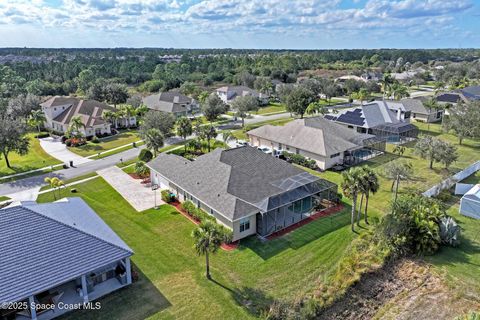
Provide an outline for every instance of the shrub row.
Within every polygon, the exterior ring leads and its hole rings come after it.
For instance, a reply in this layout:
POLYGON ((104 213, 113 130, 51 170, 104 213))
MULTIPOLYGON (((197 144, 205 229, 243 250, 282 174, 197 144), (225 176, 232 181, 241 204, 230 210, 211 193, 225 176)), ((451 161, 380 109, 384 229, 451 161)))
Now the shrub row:
POLYGON ((300 154, 296 154, 285 151, 283 151, 282 154, 286 161, 300 165, 314 170, 319 169, 315 160, 308 159, 300 154))
POLYGON ((215 222, 223 236, 223 242, 228 243, 232 242, 233 238, 233 232, 229 229, 217 223, 215 217, 207 213, 203 210, 199 208, 193 203, 190 201, 186 201, 181 204, 182 209, 190 215, 191 217, 200 222, 203 222, 209 220, 215 222))
POLYGON ((164 202, 169 203, 173 202, 175 199, 175 198, 171 193, 169 190, 162 190, 161 193, 161 198, 164 202))

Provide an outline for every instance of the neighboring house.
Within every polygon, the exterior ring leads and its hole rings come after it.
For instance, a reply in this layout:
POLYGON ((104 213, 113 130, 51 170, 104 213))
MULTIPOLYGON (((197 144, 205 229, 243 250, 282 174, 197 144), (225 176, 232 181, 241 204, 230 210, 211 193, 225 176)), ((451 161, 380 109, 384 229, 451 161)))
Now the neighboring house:
POLYGON ((377 138, 382 139, 389 143, 401 143, 415 139, 418 134, 418 130, 416 126, 412 125, 409 121, 410 114, 407 113, 403 114, 395 112, 390 109, 385 101, 377 101, 360 106, 346 109, 338 110, 338 113, 326 115, 325 118, 345 126, 359 133, 366 133, 375 135, 377 138))
POLYGON ((472 101, 480 101, 480 86, 469 86, 458 90, 467 100, 472 101))
POLYGON ((230 105, 237 97, 248 96, 252 96, 258 98, 261 104, 265 104, 268 103, 268 95, 260 93, 253 89, 249 88, 245 86, 224 86, 215 90, 217 94, 225 104, 230 105))
POLYGON ((443 115, 444 110, 442 109, 434 110, 436 109, 429 109, 425 107, 423 102, 425 98, 405 98, 407 99, 395 100, 384 100, 390 110, 400 114, 400 119, 408 119, 410 118, 420 122, 436 122, 441 120, 443 115))
POLYGON ((438 103, 444 105, 455 105, 459 102, 461 101, 465 102, 469 101, 461 94, 456 92, 449 92, 447 93, 442 93, 436 96, 435 98, 438 103))
POLYGON ((0 269, 0 303, 15 303, 24 304, 26 308, 0 310, 0 319, 51 319, 72 310, 61 306, 69 304, 81 306, 132 283, 130 258, 134 252, 122 240, 81 198, 66 198, 52 203, 38 204, 32 201, 22 202, 0 210, 0 227, 1 233, 0 250, 1 254, 0 269), (37 304, 38 309, 32 308, 32 304, 37 304))
POLYGON ((355 164, 372 157, 380 152, 385 150, 385 143, 377 140, 374 135, 362 134, 348 129, 341 125, 320 117, 298 119, 281 126, 266 125, 252 130, 247 133, 250 142, 253 146, 270 148, 277 151, 285 151, 302 155, 311 159, 315 160, 320 169, 325 170, 339 164, 355 164))
POLYGON ((373 81, 377 82, 383 79, 383 73, 379 72, 376 72, 370 71, 362 74, 361 77, 364 81, 373 81))
POLYGON ((362 77, 354 75, 346 75, 339 77, 335 79, 335 82, 342 83, 346 82, 348 80, 362 81, 365 82, 366 80, 362 77))
MULTIPOLYGON (((108 110, 113 112, 118 111, 107 104, 94 100, 88 100, 72 97, 65 97, 55 96, 40 104, 46 118, 45 127, 54 131, 62 134, 66 133, 70 126, 70 121, 75 117, 80 117, 84 126, 80 129, 81 133, 87 137, 104 135, 111 133, 111 124, 102 117, 103 113, 108 110)), ((129 119, 123 118, 118 119, 117 125, 122 126, 136 126, 136 116, 129 119)))
POLYGON ((150 110, 160 111, 168 113, 172 113, 176 117, 188 116, 199 109, 199 106, 196 100, 184 95, 179 92, 170 91, 168 92, 163 92, 145 97, 143 100, 143 104, 147 106, 150 110))
POLYGON ((163 153, 146 165, 151 169, 151 181, 162 189, 169 189, 182 202, 188 200, 215 217, 218 222, 233 230, 233 241, 255 234, 266 236, 309 217, 311 214, 336 204, 331 200, 336 200, 337 185, 308 173, 284 161, 264 153, 256 148, 247 146, 228 150, 218 149, 199 157, 193 162, 177 155, 163 153))
POLYGON ((470 189, 467 193, 465 193, 461 199, 460 204, 459 212, 463 215, 478 219, 480 219, 480 184, 477 184, 470 189))

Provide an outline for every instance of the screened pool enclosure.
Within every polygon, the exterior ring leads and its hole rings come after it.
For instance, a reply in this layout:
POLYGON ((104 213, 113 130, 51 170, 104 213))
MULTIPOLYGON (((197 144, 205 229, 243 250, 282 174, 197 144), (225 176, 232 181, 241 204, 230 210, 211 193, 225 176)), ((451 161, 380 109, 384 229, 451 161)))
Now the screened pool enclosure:
POLYGON ((372 132, 377 138, 384 139, 387 143, 396 144, 402 144, 413 140, 417 138, 418 134, 418 129, 415 125, 408 123, 399 123, 395 124, 390 123, 381 125, 372 128, 372 132))
POLYGON ((337 185, 328 181, 315 177, 305 173, 292 177, 281 182, 279 182, 286 191, 282 193, 264 200, 263 202, 257 204, 262 210, 257 215, 257 233, 262 236, 267 236, 277 231, 287 227, 309 217, 310 215, 335 205, 337 200, 337 185))

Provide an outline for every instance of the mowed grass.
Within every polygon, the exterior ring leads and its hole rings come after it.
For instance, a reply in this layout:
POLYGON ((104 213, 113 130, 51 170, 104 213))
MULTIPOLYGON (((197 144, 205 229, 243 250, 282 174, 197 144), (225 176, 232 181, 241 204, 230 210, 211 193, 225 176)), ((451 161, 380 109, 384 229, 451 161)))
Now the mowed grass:
POLYGON ((257 112, 254 114, 262 115, 266 114, 279 113, 286 112, 286 106, 280 103, 269 103, 267 106, 259 108, 257 112))
POLYGON ((21 156, 14 152, 10 153, 8 157, 10 164, 13 168, 8 168, 2 154, 0 161, 0 176, 5 176, 28 171, 37 169, 61 163, 61 162, 51 156, 43 150, 38 139, 35 137, 36 133, 29 133, 28 137, 30 141, 30 145, 29 152, 25 155, 21 156))
POLYGON ((71 151, 81 156, 88 156, 92 155, 129 144, 141 140, 138 135, 137 131, 133 130, 125 131, 113 136, 101 139, 99 143, 94 143, 90 141, 85 145, 77 147, 73 147, 67 148, 71 151))
MULTIPOLYGON (((290 300, 312 290, 325 278, 355 235, 348 229, 348 207, 336 216, 317 220, 283 237, 263 243, 255 238, 250 238, 242 242, 239 249, 228 252, 221 250, 211 257, 211 270, 214 281, 208 281, 205 277, 205 258, 196 254, 193 247, 191 233, 195 226, 170 206, 164 205, 158 210, 149 210, 138 213, 115 191, 101 177, 75 186, 78 193, 135 252, 132 260, 141 278, 130 287, 103 298, 101 311, 77 311, 65 317, 69 319, 143 319, 149 317, 153 319, 250 319, 258 316, 258 309, 268 305, 276 299, 290 300)), ((38 202, 53 201, 52 193, 39 195, 38 202)))

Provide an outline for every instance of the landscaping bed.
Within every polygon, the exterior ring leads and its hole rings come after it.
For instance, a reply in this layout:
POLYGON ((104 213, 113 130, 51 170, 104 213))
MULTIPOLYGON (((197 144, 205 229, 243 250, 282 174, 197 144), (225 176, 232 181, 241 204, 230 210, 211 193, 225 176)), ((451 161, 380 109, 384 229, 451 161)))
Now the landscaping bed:
POLYGON ((98 143, 95 143, 91 141, 87 141, 85 145, 80 146, 76 147, 69 147, 69 150, 79 155, 84 157, 94 155, 112 149, 139 141, 140 139, 136 130, 129 130, 127 131, 123 131, 115 135, 114 135, 100 139, 98 143))

